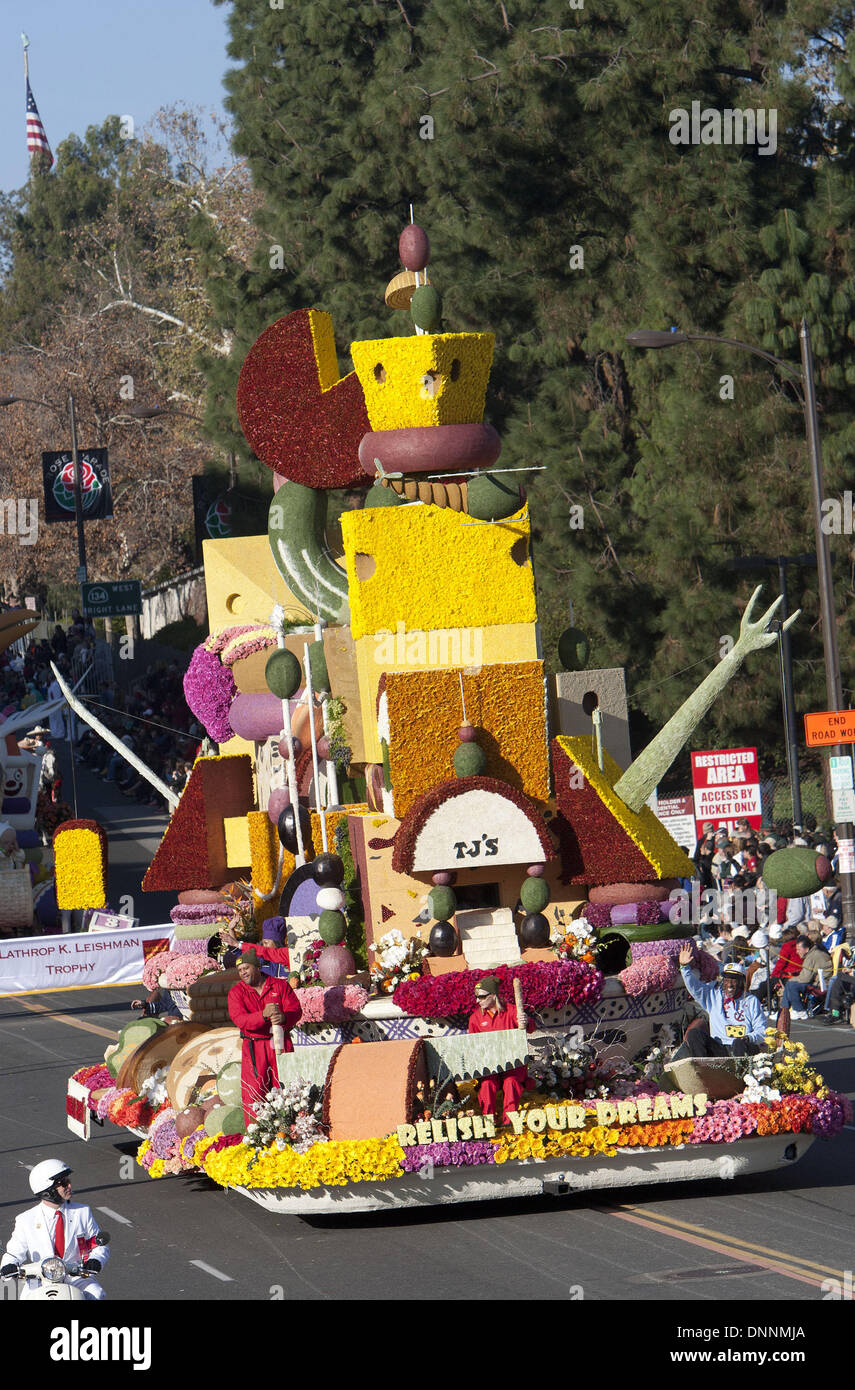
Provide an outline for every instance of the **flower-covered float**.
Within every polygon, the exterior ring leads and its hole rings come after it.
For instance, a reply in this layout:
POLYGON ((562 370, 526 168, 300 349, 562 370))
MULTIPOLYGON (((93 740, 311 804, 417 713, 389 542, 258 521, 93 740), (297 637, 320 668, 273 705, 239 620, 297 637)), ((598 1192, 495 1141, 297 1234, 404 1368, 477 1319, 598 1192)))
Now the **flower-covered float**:
MULTIPOLYGON (((630 761, 625 727, 598 717, 596 692, 622 673, 585 671, 576 686, 546 676, 538 634, 527 499, 515 476, 495 469, 502 441, 482 417, 493 348, 490 334, 440 332, 441 298, 427 277, 428 238, 411 224, 398 244, 403 266, 385 291, 388 306, 410 312, 416 333, 350 345, 356 372, 340 378, 329 316, 302 309, 272 324, 250 350, 240 377, 237 408, 247 441, 274 473, 268 536, 204 542, 211 635, 192 658, 184 692, 220 753, 198 759, 142 886, 178 893, 170 945, 149 963, 146 983, 170 990, 185 1021, 134 1020, 101 1066, 81 1069, 69 1082, 68 1123, 87 1138, 92 1115, 130 1128, 142 1138, 138 1160, 153 1178, 195 1169, 271 1209, 310 1212, 402 1206, 748 1173, 794 1162, 815 1137, 832 1138, 849 1118, 848 1101, 828 1090, 801 1046, 770 1030, 764 1052, 717 1067, 667 1065, 695 1011, 676 958, 688 942, 699 979, 714 980, 718 963, 697 947, 679 883, 695 869, 647 805, 651 792, 744 659, 774 642, 770 611, 754 618, 755 594, 743 614, 739 641, 644 751, 630 761), (238 975, 223 946, 260 939, 261 967, 288 974, 300 1013, 271 1083, 249 1108, 241 1084, 244 1041, 226 1006, 238 975), (332 556, 325 537, 327 492, 370 484, 362 507, 342 515, 343 564, 332 556), (502 1026, 470 1032, 479 992, 496 995, 502 1026), (521 1099, 497 1108, 495 1077, 516 1076, 521 1099), (288 952, 269 943, 284 918, 288 952)), ((583 643, 561 639, 573 666, 583 643)))

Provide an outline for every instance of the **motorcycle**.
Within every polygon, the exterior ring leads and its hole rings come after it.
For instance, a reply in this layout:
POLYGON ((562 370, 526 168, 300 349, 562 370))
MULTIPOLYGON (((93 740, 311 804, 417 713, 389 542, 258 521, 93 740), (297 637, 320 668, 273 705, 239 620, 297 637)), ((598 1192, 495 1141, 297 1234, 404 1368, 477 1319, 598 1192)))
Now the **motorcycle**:
MULTIPOLYGON (((56 1255, 42 1260, 19 1264, 15 1274, 5 1276, 3 1280, 16 1279, 26 1281, 20 1296, 20 1301, 85 1301, 85 1293, 71 1280, 94 1278, 96 1274, 84 1270, 80 1264, 64 1260, 56 1255), (29 1286, 28 1280, 37 1280, 38 1284, 34 1289, 29 1286)), ((98 1235, 98 1244, 108 1245, 110 1237, 105 1232, 98 1235)))

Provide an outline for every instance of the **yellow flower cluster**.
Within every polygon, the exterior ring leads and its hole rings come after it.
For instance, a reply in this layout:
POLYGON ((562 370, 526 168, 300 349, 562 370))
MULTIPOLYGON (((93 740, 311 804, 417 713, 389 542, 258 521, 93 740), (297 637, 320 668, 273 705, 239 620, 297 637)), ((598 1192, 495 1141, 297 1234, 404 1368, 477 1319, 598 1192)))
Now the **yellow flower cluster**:
POLYGON ((56 888, 57 905, 62 910, 96 909, 103 908, 107 900, 107 873, 106 834, 93 822, 72 821, 59 825, 53 839, 55 858, 56 888))
POLYGON ((147 1154, 151 1147, 151 1141, 146 1138, 140 1145, 136 1153, 136 1162, 143 1167, 150 1177, 155 1179, 160 1178, 163 1174, 165 1165, 163 1160, 159 1158, 155 1158, 149 1166, 144 1165, 143 1158, 147 1154))
POLYGON ((615 782, 623 775, 623 771, 606 750, 603 754, 604 771, 599 770, 596 752, 592 752, 592 738, 559 736, 558 743, 565 754, 581 769, 590 785, 617 822, 646 857, 660 878, 691 877, 696 870, 692 862, 646 804, 638 813, 631 811, 613 789, 615 782))
POLYGON ((198 1158, 208 1176, 223 1186, 256 1187, 296 1187, 308 1189, 320 1186, 340 1186, 352 1182, 378 1181, 401 1175, 404 1154, 396 1136, 356 1141, 317 1142, 304 1154, 297 1154, 288 1146, 281 1151, 274 1145, 264 1151, 253 1164, 254 1151, 249 1146, 237 1145, 214 1152, 209 1148, 198 1158))
POLYGON ((775 1076, 772 1084, 783 1093, 794 1094, 816 1095, 820 1099, 828 1098, 829 1090, 822 1077, 810 1063, 810 1057, 803 1044, 775 1034, 773 1029, 767 1035, 767 1044, 772 1048, 784 1048, 784 1059, 775 1063, 775 1076))
POLYGON ((533 570, 528 557, 530 522, 522 511, 498 526, 470 524, 468 516, 429 505, 346 511, 341 518, 351 615, 351 628, 354 639, 377 633, 396 634, 401 621, 409 634, 536 622, 533 570), (369 578, 362 580, 357 576, 357 555, 373 558, 376 567, 369 578))
POLYGON ((352 360, 363 390, 371 426, 374 431, 481 422, 494 348, 494 334, 423 334, 414 336, 360 341, 351 343, 352 360))
POLYGON ((605 1157, 615 1156, 619 1130, 595 1125, 582 1130, 568 1131, 551 1131, 547 1134, 536 1134, 525 1131, 519 1136, 512 1133, 502 1134, 495 1145, 495 1163, 502 1163, 512 1160, 538 1159, 543 1160, 562 1156, 584 1158, 599 1154, 605 1157))

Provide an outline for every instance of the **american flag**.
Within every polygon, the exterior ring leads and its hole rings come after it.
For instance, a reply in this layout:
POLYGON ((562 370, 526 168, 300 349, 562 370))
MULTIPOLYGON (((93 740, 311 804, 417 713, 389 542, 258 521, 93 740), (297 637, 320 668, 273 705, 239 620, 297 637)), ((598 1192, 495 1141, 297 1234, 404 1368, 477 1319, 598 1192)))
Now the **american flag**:
POLYGON ((54 162, 46 134, 31 90, 28 78, 26 85, 27 103, 26 107, 27 137, 27 146, 30 157, 38 151, 46 152, 49 157, 51 166, 54 162))

